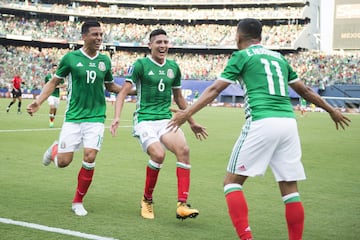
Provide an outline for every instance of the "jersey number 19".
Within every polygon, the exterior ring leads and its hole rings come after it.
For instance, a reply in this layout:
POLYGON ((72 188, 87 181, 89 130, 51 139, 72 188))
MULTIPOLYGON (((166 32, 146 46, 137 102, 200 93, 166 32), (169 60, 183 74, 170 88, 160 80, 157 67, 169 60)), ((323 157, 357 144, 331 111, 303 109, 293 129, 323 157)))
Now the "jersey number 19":
POLYGON ((88 85, 90 83, 94 83, 96 79, 96 72, 92 70, 93 71, 86 70, 87 77, 87 81, 88 85))

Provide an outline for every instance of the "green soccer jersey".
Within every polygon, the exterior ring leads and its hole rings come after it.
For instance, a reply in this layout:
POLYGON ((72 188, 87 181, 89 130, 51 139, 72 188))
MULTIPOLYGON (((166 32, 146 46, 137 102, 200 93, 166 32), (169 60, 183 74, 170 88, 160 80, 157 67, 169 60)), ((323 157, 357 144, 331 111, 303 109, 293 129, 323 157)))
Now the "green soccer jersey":
POLYGON ((300 97, 300 106, 302 107, 306 107, 307 106, 307 102, 304 98, 300 97))
POLYGON ((126 80, 136 85, 137 93, 137 99, 136 110, 134 114, 134 122, 149 121, 167 119, 169 119, 173 116, 169 109, 172 99, 172 88, 181 88, 181 73, 178 64, 174 61, 170 60, 166 60, 164 64, 161 65, 157 63, 149 57, 145 57, 137 60, 129 70, 126 80))
POLYGON ((221 80, 233 82, 239 80, 244 84, 245 98, 245 114, 246 118, 251 117, 252 121, 271 117, 285 117, 296 118, 288 94, 288 84, 294 81, 299 81, 298 77, 289 64, 281 54, 277 52, 269 50, 260 45, 253 45, 245 49, 233 53, 220 77, 221 80))
POLYGON ((113 77, 111 71, 111 61, 107 55, 99 53, 94 57, 90 57, 81 49, 67 53, 61 60, 55 75, 60 78, 64 78, 68 76, 68 86, 67 105, 65 115, 65 122, 100 122, 104 123, 106 116, 105 90, 104 83, 113 83, 113 77))
MULTIPOLYGON (((51 96, 58 97, 60 96, 60 92, 59 88, 55 88, 55 89, 51 95, 51 96)), ((48 73, 45 77, 45 83, 46 83, 52 79, 53 75, 54 74, 48 73)))

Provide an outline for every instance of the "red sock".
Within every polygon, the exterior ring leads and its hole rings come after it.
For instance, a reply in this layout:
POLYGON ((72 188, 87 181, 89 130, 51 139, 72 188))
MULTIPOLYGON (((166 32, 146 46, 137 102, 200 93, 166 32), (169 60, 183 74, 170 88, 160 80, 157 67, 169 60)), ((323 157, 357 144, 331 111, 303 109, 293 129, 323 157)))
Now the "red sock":
POLYGON ((156 185, 159 172, 160 169, 154 169, 148 166, 147 165, 146 172, 146 180, 145 184, 144 193, 145 198, 151 200, 152 198, 152 194, 154 190, 155 186, 156 185))
POLYGON ((190 180, 190 169, 179 167, 177 167, 176 170, 177 175, 178 193, 178 201, 182 202, 186 202, 188 197, 189 192, 190 180))
POLYGON ((229 214, 238 236, 242 240, 248 239, 252 239, 252 234, 249 226, 248 219, 248 209, 246 200, 244 195, 242 191, 237 190, 227 193, 225 196, 228 208, 228 210, 229 214))
POLYGON ((304 227, 304 210, 303 206, 301 202, 291 202, 285 204, 285 215, 287 223, 288 229, 289 240, 301 240, 302 238, 303 231, 304 227))
POLYGON ((78 183, 75 195, 73 201, 73 203, 79 203, 83 202, 83 198, 88 190, 89 187, 92 181, 93 176, 94 172, 94 168, 89 170, 82 167, 79 172, 78 177, 78 183))

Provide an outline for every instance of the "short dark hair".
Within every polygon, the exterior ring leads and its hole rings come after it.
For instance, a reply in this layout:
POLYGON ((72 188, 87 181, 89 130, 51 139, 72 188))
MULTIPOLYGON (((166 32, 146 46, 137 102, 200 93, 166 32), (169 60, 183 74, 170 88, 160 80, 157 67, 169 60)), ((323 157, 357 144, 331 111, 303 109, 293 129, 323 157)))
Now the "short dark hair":
POLYGON ((84 22, 81 28, 81 34, 85 34, 89 32, 89 28, 92 27, 99 27, 101 26, 99 22, 95 21, 86 21, 88 22, 84 22))
POLYGON ((150 42, 152 38, 158 35, 167 35, 166 31, 162 29, 155 29, 157 30, 153 30, 150 34, 149 36, 149 40, 150 42))
POLYGON ((248 39, 261 39, 262 29, 262 24, 258 20, 251 18, 245 18, 239 22, 237 27, 237 31, 242 33, 243 35, 244 33, 244 37, 248 39))

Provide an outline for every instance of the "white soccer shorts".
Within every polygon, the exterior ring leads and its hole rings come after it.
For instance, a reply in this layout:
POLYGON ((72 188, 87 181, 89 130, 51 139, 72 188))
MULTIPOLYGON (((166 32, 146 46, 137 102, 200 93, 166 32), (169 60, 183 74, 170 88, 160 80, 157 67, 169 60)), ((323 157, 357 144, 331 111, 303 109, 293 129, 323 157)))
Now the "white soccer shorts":
POLYGON ((53 96, 49 96, 47 100, 47 101, 49 105, 50 106, 54 106, 55 108, 59 108, 58 107, 60 103, 60 98, 58 97, 53 96))
MULTIPOLYGON (((147 149, 152 143, 157 142, 161 142, 160 140, 161 136, 169 132, 169 129, 167 129, 167 126, 170 120, 171 119, 163 119, 165 120, 149 121, 143 121, 139 123, 134 126, 134 131, 133 135, 138 138, 144 152, 147 152, 147 149)), ((184 134, 182 130, 180 128, 176 131, 182 134, 184 134)))
POLYGON ((252 177, 265 174, 268 166, 272 169, 276 181, 295 181, 307 179, 301 161, 301 149, 300 140, 298 134, 296 119, 290 118, 267 118, 255 121, 247 120, 238 139, 233 148, 228 164, 227 171, 235 174, 252 177))
POLYGON ((78 123, 68 122, 64 122, 61 130, 59 139, 58 152, 61 153, 70 152, 74 152, 78 150, 83 147, 86 148, 96 149, 96 150, 100 151, 103 140, 104 132, 104 124, 97 122, 86 122, 78 123))

